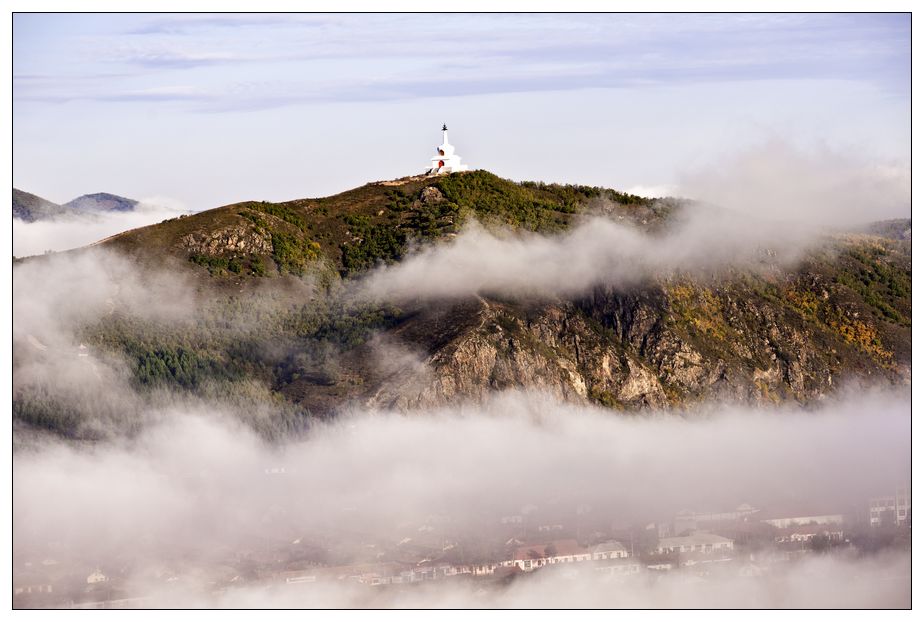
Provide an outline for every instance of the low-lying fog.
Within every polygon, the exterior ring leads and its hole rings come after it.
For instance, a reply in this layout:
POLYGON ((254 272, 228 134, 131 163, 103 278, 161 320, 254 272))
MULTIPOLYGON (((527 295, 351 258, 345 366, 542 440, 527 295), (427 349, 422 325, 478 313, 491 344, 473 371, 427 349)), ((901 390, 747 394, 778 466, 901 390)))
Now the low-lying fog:
POLYGON ((247 608, 283 607, 292 608, 517 608, 621 608, 642 609, 703 608, 718 609, 823 608, 827 609, 910 608, 910 554, 891 553, 850 560, 830 556, 803 559, 769 577, 746 577, 733 573, 712 582, 691 576, 663 575, 656 579, 636 577, 618 580, 603 579, 587 567, 553 567, 522 580, 487 589, 475 583, 461 583, 454 585, 422 584, 407 590, 377 592, 365 586, 335 583, 259 588, 237 588, 208 596, 189 590, 159 590, 148 602, 180 606, 247 608))
POLYGON ((644 417, 555 403, 542 395, 503 393, 488 404, 406 414, 356 411, 314 429, 304 441, 271 446, 220 412, 170 412, 135 438, 79 447, 51 440, 17 452, 14 459, 14 556, 18 562, 55 556, 81 560, 87 568, 127 568, 135 589, 160 603, 247 606, 485 605, 498 606, 783 606, 907 606, 909 581, 887 579, 908 569, 907 556, 851 559, 831 555, 794 564, 765 582, 733 575, 702 590, 682 579, 620 587, 566 576, 558 590, 548 590, 549 572, 473 595, 484 587, 450 584, 374 597, 354 587, 312 588, 304 593, 246 586, 217 595, 208 582, 223 578, 228 564, 243 554, 311 542, 337 552, 337 564, 369 561, 369 551, 394 549, 406 538, 417 539, 426 525, 435 525, 449 544, 504 541, 503 518, 531 505, 567 518, 580 506, 607 524, 668 520, 684 508, 700 511, 728 510, 743 503, 792 515, 827 514, 864 507, 868 498, 905 480, 910 468, 909 405, 906 395, 853 395, 810 412, 719 406, 683 416, 666 412, 644 417), (180 593, 150 576, 162 567, 187 578, 180 593), (864 580, 876 578, 884 589, 872 589, 864 580))
POLYGON ((13 256, 20 257, 43 254, 47 251, 57 252, 84 246, 124 231, 157 223, 189 212, 172 200, 164 198, 143 199, 132 211, 86 211, 60 215, 54 218, 28 222, 16 218, 12 220, 13 232, 13 256))

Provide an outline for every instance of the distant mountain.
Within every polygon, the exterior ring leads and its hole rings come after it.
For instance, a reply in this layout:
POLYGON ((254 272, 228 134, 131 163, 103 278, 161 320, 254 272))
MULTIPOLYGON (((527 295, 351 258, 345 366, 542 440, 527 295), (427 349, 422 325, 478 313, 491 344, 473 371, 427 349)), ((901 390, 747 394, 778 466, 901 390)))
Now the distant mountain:
POLYGON ((896 240, 911 240, 911 219, 893 219, 878 222, 867 225, 860 231, 867 233, 896 240))
POLYGON ((108 193, 98 193, 83 195, 61 205, 27 192, 13 188, 13 200, 12 204, 13 216, 27 222, 57 218, 65 215, 92 212, 129 212, 134 210, 139 202, 128 198, 108 193))
POLYGON ((109 212, 113 211, 122 212, 132 211, 138 205, 138 201, 115 195, 108 193, 96 193, 81 196, 65 204, 64 208, 81 211, 104 211, 109 212))
POLYGON ((13 217, 18 218, 26 222, 32 222, 39 220, 53 218, 68 211, 62 206, 36 195, 13 188, 13 198, 12 203, 13 217))

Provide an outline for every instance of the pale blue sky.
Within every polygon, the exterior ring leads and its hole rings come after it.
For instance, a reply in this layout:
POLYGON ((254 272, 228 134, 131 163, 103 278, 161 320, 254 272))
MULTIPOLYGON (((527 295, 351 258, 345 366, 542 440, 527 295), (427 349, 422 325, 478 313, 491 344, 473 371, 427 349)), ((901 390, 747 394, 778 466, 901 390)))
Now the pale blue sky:
POLYGON ((14 185, 61 203, 83 193, 107 191, 135 198, 169 196, 196 210, 247 199, 280 200, 330 194, 372 181, 423 172, 438 141, 443 121, 464 162, 509 178, 584 183, 628 189, 673 184, 678 176, 744 146, 779 136, 798 144, 826 146, 889 162, 907 162, 910 154, 910 17, 906 15, 283 15, 71 15, 21 14, 14 17, 14 185))

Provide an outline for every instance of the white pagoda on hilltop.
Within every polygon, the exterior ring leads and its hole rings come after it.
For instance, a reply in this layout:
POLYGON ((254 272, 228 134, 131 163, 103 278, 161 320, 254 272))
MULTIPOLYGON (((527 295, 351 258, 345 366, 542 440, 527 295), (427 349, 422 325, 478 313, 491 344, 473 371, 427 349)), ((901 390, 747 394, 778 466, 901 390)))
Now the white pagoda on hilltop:
POLYGON ((432 158, 430 167, 426 173, 432 175, 463 171, 468 170, 468 165, 462 165, 460 157, 454 153, 454 146, 449 143, 447 126, 444 124, 442 129, 443 135, 443 139, 442 144, 437 147, 437 155, 432 158))

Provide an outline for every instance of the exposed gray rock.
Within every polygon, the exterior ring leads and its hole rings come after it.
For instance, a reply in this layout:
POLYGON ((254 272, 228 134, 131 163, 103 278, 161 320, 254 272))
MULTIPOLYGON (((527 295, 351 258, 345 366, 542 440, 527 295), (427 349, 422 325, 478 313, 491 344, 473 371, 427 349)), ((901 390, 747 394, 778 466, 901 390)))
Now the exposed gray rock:
POLYGON ((208 232, 194 232, 181 238, 181 243, 189 252, 212 256, 234 253, 265 254, 271 253, 273 249, 270 236, 266 233, 245 225, 234 225, 208 232))
POLYGON ((420 194, 420 200, 426 204, 432 204, 444 200, 444 196, 438 188, 432 186, 428 186, 423 189, 420 194))

